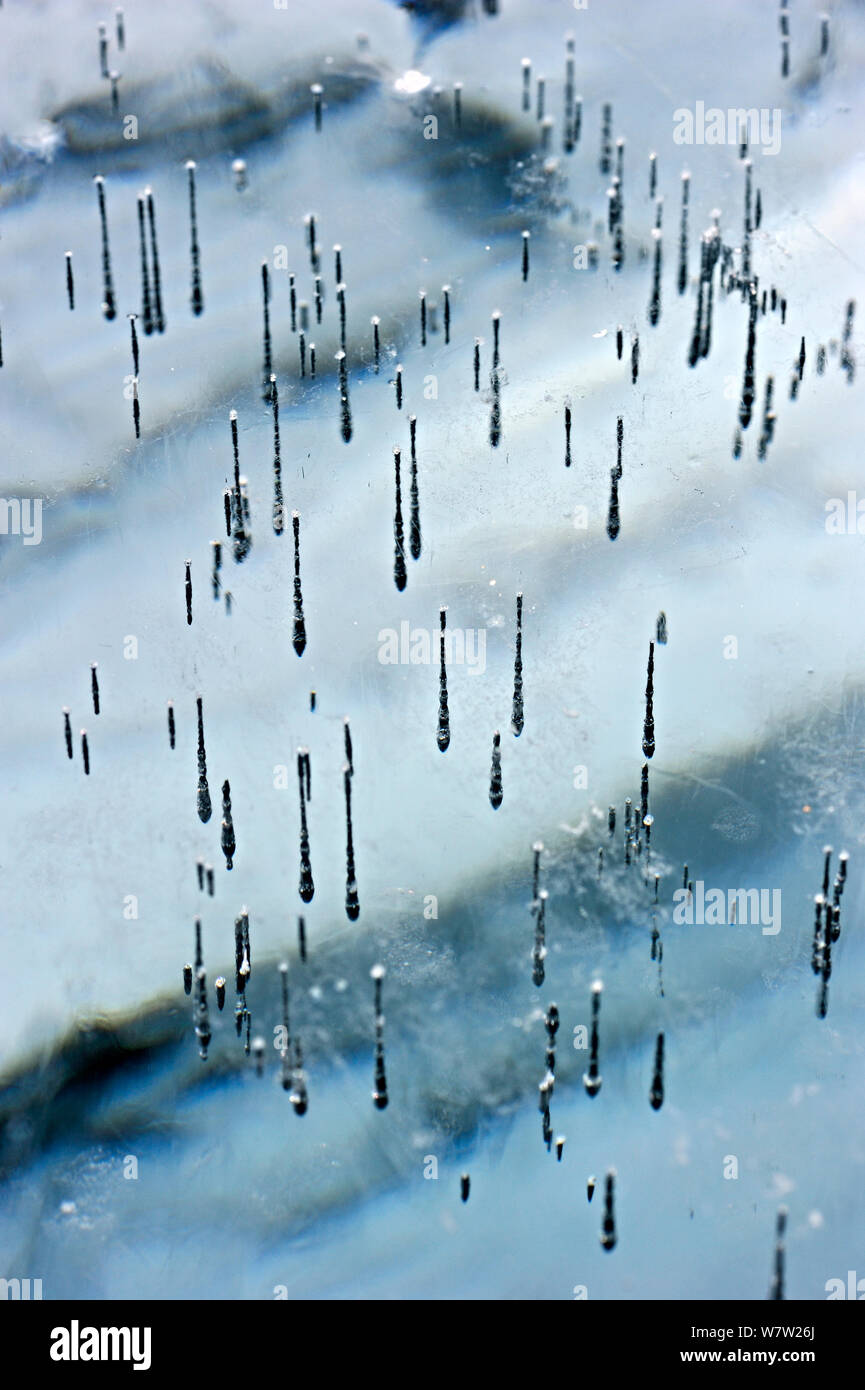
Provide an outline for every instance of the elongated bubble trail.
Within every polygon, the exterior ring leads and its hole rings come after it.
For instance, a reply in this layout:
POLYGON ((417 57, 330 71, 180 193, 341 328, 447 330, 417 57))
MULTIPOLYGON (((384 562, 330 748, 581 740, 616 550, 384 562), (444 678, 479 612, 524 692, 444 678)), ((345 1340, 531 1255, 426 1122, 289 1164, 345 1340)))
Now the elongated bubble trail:
POLYGON ((314 885, 311 867, 306 808, 307 799, 306 788, 309 772, 309 752, 305 749, 298 750, 297 764, 299 789, 300 823, 300 865, 299 894, 303 902, 307 903, 311 901, 314 895, 314 885))
POLYGON ((222 849, 226 859, 226 868, 230 871, 233 867, 233 859, 236 849, 236 844, 231 809, 230 783, 226 778, 223 784, 222 790, 223 806, 223 814, 221 836, 222 849))
POLYGON ((543 843, 539 841, 533 845, 532 900, 535 901, 539 898, 540 874, 540 862, 544 847, 543 843))
POLYGON ((232 498, 232 519, 233 557, 236 563, 243 563, 251 547, 251 541, 248 531, 249 509, 244 503, 243 488, 244 481, 241 477, 239 469, 239 444, 237 411, 232 409, 229 416, 232 445, 234 484, 232 498))
POLYGON ((96 185, 101 229, 102 250, 103 296, 102 311, 106 320, 113 320, 116 316, 116 308, 112 276, 105 194, 105 181, 103 175, 97 175, 94 180, 96 185))
POLYGON ((143 195, 138 195, 137 201, 141 279, 142 284, 141 295, 141 315, 145 335, 150 336, 153 332, 154 328, 149 269, 148 264, 145 215, 145 199, 143 195))
POLYGON ((545 982, 545 961, 547 952, 546 943, 546 923, 545 919, 548 896, 547 890, 541 889, 537 894, 532 904, 532 910, 535 920, 535 928, 532 958, 532 983, 538 988, 545 982))
POLYGON ((404 529, 402 510, 401 475, 401 453, 398 447, 393 448, 394 461, 395 499, 394 524, 394 560, 393 571, 395 586, 400 593, 405 589, 407 581, 407 571, 406 567, 404 529))
POLYGON ((612 171, 612 104, 604 103, 602 107, 601 143, 599 163, 599 172, 608 177, 612 171))
MULTIPOLYGON (((209 822, 212 812, 212 808, 207 779, 206 759, 203 722, 203 704, 202 697, 198 696, 197 701, 198 741, 198 775, 197 806, 199 818, 203 823, 209 822)), ((169 717, 169 727, 170 731, 173 724, 173 710, 169 717)))
POLYGON ((663 259, 662 234, 660 228, 653 228, 651 233, 654 249, 652 288, 647 317, 651 326, 655 328, 660 320, 661 314, 662 279, 663 259))
POLYGON ((264 401, 270 403, 272 396, 273 366, 272 357, 272 345, 270 323, 270 294, 269 269, 266 261, 262 261, 261 266, 262 296, 262 380, 263 384, 262 391, 264 401))
POLYGON ((206 989, 206 974, 203 966, 196 971, 196 997, 194 1011, 195 1032, 199 1045, 199 1051, 202 1061, 206 1061, 212 1034, 210 1026, 206 989))
POLYGON ((416 415, 409 416, 410 436, 411 463, 410 504, 410 553, 415 562, 420 558, 422 550, 422 542, 420 516, 418 474, 416 448, 416 415))
POLYGON ((300 1038, 296 1036, 294 1042, 294 1066, 292 1074, 292 1087, 290 1095, 290 1100, 295 1113, 299 1116, 304 1115, 308 1108, 308 1094, 306 1084, 306 1075, 303 1064, 303 1052, 300 1038))
POLYGON ((647 670, 647 679, 645 695, 646 704, 642 744, 642 750, 645 757, 649 759, 653 756, 655 749, 653 706, 654 650, 654 642, 650 642, 647 670))
POLYGON ((446 607, 441 607, 440 612, 440 661, 438 722, 436 739, 439 750, 443 752, 447 750, 450 742, 450 730, 445 643, 446 625, 446 607))
POLYGON ((355 758, 353 758, 352 743, 352 732, 349 727, 348 714, 342 721, 343 745, 345 748, 345 761, 349 771, 349 777, 355 776, 355 758))
POLYGON ((153 291, 154 325, 158 333, 164 333, 166 324, 163 309, 161 287, 161 275, 157 242, 154 201, 151 189, 147 188, 145 192, 147 207, 153 277, 153 291))
MULTIPOLYGON (((348 386, 348 377, 345 351, 341 350, 335 355, 338 366, 340 400, 341 404, 341 434, 345 443, 350 442, 353 433, 348 386)), ((376 340, 378 331, 376 324, 375 328, 376 340)), ((378 361, 378 351, 376 347, 376 361, 378 361)))
POLYGON ((523 668, 522 657, 522 621, 523 595, 520 591, 516 597, 516 625, 515 648, 514 677, 511 724, 511 728, 515 737, 519 737, 523 730, 524 724, 523 668))
POLYGON ((491 406, 489 430, 489 439, 491 447, 497 448, 501 440, 502 430, 500 358, 499 354, 499 331, 501 315, 498 310, 492 316, 494 339, 493 357, 490 381, 491 393, 491 406))
POLYGON ((133 375, 137 379, 139 375, 139 347, 135 323, 137 316, 131 312, 128 316, 130 323, 131 345, 133 364, 133 375))
POLYGON ((356 878, 354 851, 351 801, 351 790, 352 772, 347 762, 343 768, 345 804, 346 810, 346 887, 345 910, 349 921, 356 921, 360 913, 360 908, 356 878))
POLYGON ((220 541, 211 541, 211 546, 213 562, 211 575, 212 587, 212 594, 214 601, 218 601, 220 596, 221 586, 221 582, 220 575, 222 563, 222 546, 220 541))
POLYGON ((501 757, 501 739, 500 734, 497 730, 493 736, 492 760, 490 778, 489 799, 493 809, 497 809, 501 806, 503 799, 503 791, 501 757))
POLYGON ((290 1018, 289 1017, 289 997, 288 966, 285 962, 279 965, 281 992, 282 1014, 282 1046, 280 1051, 281 1063, 281 1081, 283 1089, 287 1092, 291 1090, 292 1082, 290 1018))
POLYGON ((300 574, 300 553, 299 549, 300 517, 299 512, 293 511, 292 517, 294 544, 294 615, 292 645, 298 657, 302 657, 307 642, 300 574))
POLYGON ((377 316, 372 316, 371 323, 373 330, 373 346, 374 368, 375 373, 378 374, 380 369, 380 352, 381 348, 380 339, 380 318, 377 316))
POLYGON ((687 286, 688 274, 688 214, 689 202, 690 174, 686 171, 681 175, 682 196, 679 247, 679 261, 677 286, 679 295, 684 295, 687 286))
POLYGON ((592 985, 592 1011, 589 1067, 583 1078, 585 1090, 589 1096, 596 1097, 602 1087, 602 1078, 599 1071, 599 1021, 601 998, 603 986, 599 980, 592 985))
POLYGON ((785 1267, 785 1235, 788 1212, 787 1207, 782 1205, 778 1209, 776 1219, 776 1240, 774 1254, 774 1269, 768 1297, 774 1301, 782 1301, 785 1297, 784 1289, 785 1267))
POLYGON ((605 1251, 612 1251, 615 1247, 617 1240, 614 1205, 616 1171, 612 1169, 607 1172, 605 1183, 605 1204, 600 1243, 605 1251))
POLYGON ((755 363, 756 329, 758 306, 756 287, 752 284, 748 287, 749 309, 749 318, 742 391, 738 415, 739 426, 741 430, 747 429, 751 421, 755 396, 755 363))
POLYGON ((196 165, 194 160, 187 161, 189 204, 190 230, 191 290, 190 302, 192 313, 198 317, 203 311, 204 305, 201 274, 197 219, 195 173, 196 165))
POLYGON ((615 541, 620 532, 620 517, 618 487, 618 478, 616 469, 612 469, 610 493, 608 508, 607 528, 607 535, 611 541, 615 541))
POLYGON ((664 1098, 664 1033, 660 1032, 657 1036, 653 1076, 650 1094, 650 1105, 655 1110, 661 1109, 664 1098))
POLYGON ((375 964, 370 973, 374 983, 375 1060, 374 1065, 374 1088, 372 1096, 375 1107, 380 1110, 388 1106, 388 1096, 385 1066, 384 1039, 384 1018, 382 1010, 382 983, 386 972, 384 965, 375 964))
POLYGON ((274 492, 272 516, 274 534, 279 535, 283 534, 285 513, 282 484, 278 389, 276 374, 270 374, 270 401, 273 418, 273 460, 274 492))

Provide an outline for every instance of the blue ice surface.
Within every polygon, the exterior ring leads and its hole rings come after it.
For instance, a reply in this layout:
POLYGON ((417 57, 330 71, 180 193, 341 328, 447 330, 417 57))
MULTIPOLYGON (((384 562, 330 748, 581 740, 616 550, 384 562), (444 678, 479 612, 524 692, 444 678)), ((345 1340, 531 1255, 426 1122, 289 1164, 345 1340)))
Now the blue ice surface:
POLYGON ((857 536, 827 533, 825 503, 855 488, 861 385, 848 386, 837 357, 846 301, 859 295, 862 24, 852 7, 834 16, 831 62, 816 63, 817 11, 797 13, 793 80, 779 79, 773 15, 690 9, 522 4, 452 26, 419 49, 412 20, 382 4, 332 5, 328 36, 293 11, 294 65, 286 95, 280 12, 221 29, 225 113, 245 82, 253 111, 273 101, 274 130, 214 123, 172 134, 193 69, 215 43, 205 6, 161 18, 158 35, 127 7, 129 89, 159 137, 126 149, 97 80, 93 24, 71 6, 38 52, 54 98, 13 57, 35 51, 27 17, 5 12, 14 80, 2 99, 5 126, 30 159, 3 206, 3 495, 44 496, 44 539, 37 549, 3 537, 4 688, 15 692, 4 736, 4 939, 16 976, 0 1025, 5 1079, 0 1249, 5 1275, 43 1278, 46 1297, 376 1297, 554 1298, 765 1297, 777 1205, 789 1204, 789 1296, 815 1298, 857 1261, 852 1234, 862 1226, 861 1028, 861 562, 857 536), (755 415, 738 461, 731 456, 747 324, 739 295, 716 296, 711 357, 691 372, 685 359, 695 309, 697 239, 718 206, 724 240, 738 248, 743 188, 737 149, 675 146, 672 110, 697 102, 784 108, 780 155, 751 151, 765 219, 753 242, 754 270, 788 297, 788 317, 759 319, 755 415), (233 992, 201 1064, 179 975, 201 913, 208 979, 232 973, 232 920, 249 904, 255 965, 249 1000, 270 1061, 260 1080, 233 1035, 233 992), (620 863, 623 797, 638 797, 645 654, 659 608, 669 615, 670 644, 656 649, 653 855, 662 879, 663 998, 649 948, 652 884, 620 863), (270 529, 272 416, 261 398, 260 262, 271 262, 285 498, 299 511, 308 648, 299 664, 291 648, 291 539, 270 529), (434 631, 442 602, 452 625, 487 634, 485 672, 450 671, 451 749, 435 749, 436 666, 383 666, 380 632, 404 621, 434 631), (168 333, 141 339, 142 442, 132 438, 127 311, 139 309, 135 193, 155 189, 168 333), (684 862, 709 885, 781 889, 783 928, 675 926, 670 901, 684 862), (520 103, 521 57, 547 76, 549 109, 560 118, 565 29, 575 30, 584 130, 578 150, 548 168, 520 103), (223 562, 234 615, 209 599, 210 539, 219 537, 234 407, 251 495, 253 550, 243 567, 223 562), (815 1018, 810 938, 825 841, 852 853, 826 1020, 815 1018), (317 382, 300 381, 280 246, 312 300, 302 216, 316 210, 326 297, 317 382), (424 552, 401 596, 393 586, 393 444, 408 458, 408 413, 417 413, 424 552), (289 958, 293 1017, 304 1041, 311 1110, 295 1117, 271 1057, 280 959, 289 958), (219 851, 217 815, 206 829, 195 819, 195 694, 204 695, 211 793, 230 775, 239 854, 230 879, 219 851), (610 99, 625 146, 626 264, 612 271, 598 156, 601 102, 610 99), (310 966, 296 960, 297 805, 292 769, 298 743, 312 748, 310 966), (341 763, 343 715, 351 715, 360 922, 346 923, 341 763), (344 247, 353 441, 339 438, 332 244, 344 247), (555 998, 561 1011, 552 1127, 567 1139, 561 1165, 541 1145, 542 1011, 555 998), (656 148, 665 207, 662 321, 651 328, 647 150, 656 148), (549 892, 547 980, 531 985, 530 845, 540 837, 549 892), (571 1047, 596 974, 604 978, 600 1097, 584 1095, 585 1055, 571 1047), (371 964, 384 960, 389 1108, 373 1110, 371 964), (205 315, 190 316, 185 158, 197 167, 205 315), (119 320, 104 324, 93 173, 105 173, 119 320), (518 741, 509 734, 515 592, 523 590, 527 728, 518 741), (502 444, 489 448, 491 312, 502 310, 502 444), (604 527, 617 414, 625 425, 621 536, 612 546, 604 527), (680 172, 692 172, 689 291, 675 292, 680 172), (64 758, 59 710, 90 730, 92 776, 64 758), (599 1246, 603 1174, 617 1168, 617 1249, 599 1246), (776 433, 765 463, 755 450, 767 373, 775 374, 776 433), (666 1099, 657 1115, 647 1104, 655 1034, 667 1036, 666 1099), (321 135, 291 95, 321 77, 330 94, 321 135), (487 796, 492 729, 502 728, 505 802, 494 814, 487 796), (86 1069, 75 1035, 101 1023, 107 1069, 86 1069), (418 289, 439 299, 439 328, 418 346, 418 289), (453 81, 463 81, 465 140, 456 141, 447 113, 453 81), (198 854, 218 867, 214 902, 194 889, 198 854), (195 624, 183 622, 183 563, 193 558, 195 624), (801 333, 809 356, 798 401, 787 400, 801 333), (76 314, 66 309, 62 252, 74 248, 76 314), (574 269, 574 244, 599 241, 598 271, 574 269), (99 660, 104 712, 89 711, 89 661, 99 660), (453 286, 453 337, 443 344, 440 285, 453 286), (372 372, 370 315, 382 317, 383 370, 372 372), (395 86, 418 63, 430 84, 412 99, 395 86), (564 401, 573 406, 573 466, 564 470, 564 401), (532 228, 530 278, 519 280, 520 231, 532 228), (474 337, 484 338, 482 392, 471 389, 474 337), (630 334, 640 331, 640 384, 629 383, 630 334), (167 750, 165 701, 177 707, 178 749, 167 750), (403 363, 407 404, 398 415, 391 381, 403 363), (250 187, 239 194, 229 165, 245 157, 250 187), (439 141, 422 139, 428 107, 441 116, 439 141), (84 154, 74 142, 95 130, 105 148, 84 154), (830 347, 825 377, 813 369, 819 342, 830 347), (615 843, 605 833, 610 801, 620 816, 615 843))

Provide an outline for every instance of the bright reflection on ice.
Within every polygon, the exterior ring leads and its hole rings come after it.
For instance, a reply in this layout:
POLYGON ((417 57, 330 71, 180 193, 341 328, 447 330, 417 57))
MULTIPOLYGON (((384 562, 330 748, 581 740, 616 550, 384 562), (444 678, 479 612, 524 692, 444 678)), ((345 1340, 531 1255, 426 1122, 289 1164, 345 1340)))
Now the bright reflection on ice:
POLYGON ((395 89, 402 93, 413 95, 425 89, 430 84, 431 78, 417 70, 407 70, 395 83, 395 89))

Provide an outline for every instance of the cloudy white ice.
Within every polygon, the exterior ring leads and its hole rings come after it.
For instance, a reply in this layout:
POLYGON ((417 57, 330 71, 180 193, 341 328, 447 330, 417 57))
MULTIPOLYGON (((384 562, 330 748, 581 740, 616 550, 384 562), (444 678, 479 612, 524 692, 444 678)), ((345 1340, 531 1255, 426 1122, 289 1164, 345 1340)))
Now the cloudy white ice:
POLYGON ((829 54, 820 58, 820 6, 795 6, 785 80, 775 7, 501 0, 495 16, 472 4, 450 25, 374 0, 329 0, 322 6, 127 4, 122 54, 108 7, 69 1, 1 8, 0 488, 3 498, 43 498, 41 544, 2 536, 3 1007, 0 1275, 43 1278, 45 1297, 304 1298, 765 1298, 776 1209, 788 1204, 788 1295, 816 1299, 861 1258, 863 1009, 861 537, 827 530, 827 503, 857 490, 862 378, 840 367, 846 305, 861 297, 863 12, 851 3, 832 10, 829 54), (675 111, 707 107, 781 110, 780 150, 749 149, 763 216, 751 239, 752 272, 788 306, 757 318, 755 415, 734 458, 748 306, 716 284, 710 356, 689 368, 702 234, 713 218, 740 268, 745 179, 737 145, 675 144, 675 111), (437 750, 438 666, 381 662, 386 630, 436 629, 441 604, 451 628, 485 634, 484 670, 450 665, 451 747, 437 750), (285 502, 300 512, 306 651, 292 650, 292 533, 273 534, 272 412, 262 398, 261 261, 268 262, 285 502), (782 927, 676 925, 670 911, 683 866, 709 886, 781 890, 782 927), (167 331, 140 338, 141 441, 133 435, 128 312, 141 313, 136 195, 154 190, 167 331), (624 798, 639 800, 646 655, 662 609, 670 639, 656 650, 651 865, 623 862, 624 798), (811 935, 825 843, 851 854, 825 1020, 816 1017, 811 935), (211 540, 224 539, 223 488, 232 481, 231 409, 250 498, 252 550, 241 566, 223 549, 232 613, 210 597, 211 540), (401 594, 393 582, 393 446, 401 447, 407 513, 410 414, 416 414, 422 551, 401 594), (261 1079, 233 1032, 233 923, 248 905, 254 965, 247 1000, 269 1058, 261 1079), (284 958, 307 1071, 309 1113, 293 1114, 272 1046, 284 958), (229 777, 238 854, 226 873, 218 822, 197 819, 195 697, 202 695, 211 795, 229 777), (613 270, 600 153, 602 103, 624 141, 624 266, 613 270), (214 1041, 202 1064, 181 980, 201 915, 214 1041), (538 1097, 550 1001, 561 1011, 551 1123, 566 1140, 561 1162, 543 1146, 538 1097), (313 903, 297 898, 299 809, 293 759, 310 747, 313 903), (588 1099, 573 1030, 588 1022, 593 979, 603 978, 600 1096, 588 1099), (346 921, 343 717, 350 716, 359 921, 346 921), (389 1108, 373 1109, 372 964, 383 961, 389 1108), (548 901, 546 979, 532 985, 532 845, 540 839, 548 901), (352 439, 341 438, 333 245, 342 247, 352 439), (195 159, 205 313, 191 314, 186 160, 195 159), (664 200, 661 318, 648 324, 653 254, 649 151, 664 200), (573 153, 562 150, 566 34, 572 34, 583 127, 573 153), (317 377, 300 379, 298 337, 290 328, 289 272, 311 313, 317 377), (105 322, 95 175, 104 175, 117 317, 105 322), (602 1189, 587 1203, 586 1179, 617 1169, 617 1249, 600 1248, 602 1189), (510 733, 516 593, 523 592, 524 730, 510 733), (501 311, 501 441, 489 446, 493 312, 501 311), (676 293, 681 172, 690 171, 689 285, 676 293), (316 325, 304 217, 314 212, 321 249, 324 319, 316 325), (605 530, 618 415, 624 432, 618 539, 605 530), (488 797, 492 731, 501 729, 504 802, 495 812, 488 797), (758 457, 766 375, 774 376, 776 427, 765 460, 758 457), (657 1032, 666 1038, 665 1104, 648 1104, 657 1032), (119 110, 99 72, 97 23, 107 23, 119 110), (650 951, 653 872, 658 871, 663 985, 650 951), (554 125, 545 151, 535 113, 538 75, 554 125), (215 897, 198 893, 197 857, 216 866, 215 897), (531 111, 521 110, 522 58, 532 60, 531 111), (803 335, 808 357, 795 402, 789 387, 803 335), (420 346, 419 291, 438 307, 420 346), (61 706, 70 707, 76 758, 64 754, 61 706), (184 617, 185 560, 193 566, 193 626, 184 617), (64 252, 73 251, 75 311, 66 304, 64 252), (322 130, 315 131, 310 84, 324 86, 322 130), (382 369, 373 371, 372 316, 381 318, 382 369), (307 918, 308 962, 297 957, 297 911, 307 918), (231 982, 223 1015, 211 995, 216 974, 231 982), (79 729, 88 729, 92 774, 82 775, 79 729), (102 710, 89 705, 92 661, 98 663, 102 710), (166 701, 176 706, 177 749, 168 748, 166 701), (564 405, 572 411, 571 468, 565 468, 564 405), (531 230, 529 279, 520 272, 522 230, 531 230), (450 285, 450 342, 443 333, 442 285, 450 285), (472 381, 474 339, 482 338, 480 391, 472 381), (452 118, 454 82, 462 82, 462 128, 452 118), (632 335, 640 334, 639 378, 631 383, 632 335), (598 268, 575 268, 596 241, 598 268))

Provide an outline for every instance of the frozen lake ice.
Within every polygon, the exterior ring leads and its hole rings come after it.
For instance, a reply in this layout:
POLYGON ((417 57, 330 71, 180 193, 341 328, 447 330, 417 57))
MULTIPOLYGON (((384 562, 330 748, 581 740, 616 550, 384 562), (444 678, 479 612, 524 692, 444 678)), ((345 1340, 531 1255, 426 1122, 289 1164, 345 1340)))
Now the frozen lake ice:
POLYGON ((98 65, 99 5, 63 2, 35 12, 3 7, 0 492, 42 501, 40 545, 3 535, 3 930, 11 985, 0 1021, 0 1246, 4 1274, 43 1277, 46 1297, 537 1298, 766 1297, 776 1206, 788 1204, 788 1295, 813 1299, 856 1262, 865 1135, 852 1102, 862 1084, 862 646, 856 624, 863 564, 855 519, 862 376, 844 371, 847 304, 861 298, 863 19, 856 5, 838 6, 825 59, 816 5, 793 14, 790 76, 782 78, 776 11, 734 3, 717 10, 515 1, 438 26, 378 0, 330 0, 322 7, 128 6, 116 112, 98 65), (720 280, 742 272, 744 173, 738 145, 676 145, 674 112, 697 105, 781 111, 780 150, 749 149, 762 218, 750 235, 750 273, 787 306, 757 314, 754 416, 734 457, 748 327, 746 296, 720 280), (672 902, 686 863, 694 882, 781 892, 782 928, 676 924, 672 902), (273 533, 273 410, 263 398, 261 263, 267 262, 285 505, 298 510, 306 650, 293 651, 293 536, 273 533), (817 1018, 811 940, 824 843, 851 854, 825 1019, 817 1018), (670 638, 655 648, 651 850, 624 864, 624 798, 639 804, 646 654, 663 610, 670 638), (402 593, 394 586, 394 447, 401 448, 405 525, 409 517, 410 415, 415 415, 422 550, 402 593), (136 197, 151 187, 155 203, 166 333, 143 333, 136 197), (233 922, 248 905, 254 965, 246 1000, 269 1057, 262 1078, 234 1033, 233 922), (293 1114, 274 1049, 281 960, 288 960, 293 1025, 303 1040, 310 1110, 293 1114), (716 213, 730 266, 714 271, 711 350, 692 369, 687 357, 700 289, 700 239, 716 213), (448 675, 451 746, 437 750, 439 606, 451 630, 483 636, 483 668, 452 661, 448 675), (600 153, 603 103, 624 146, 622 267, 615 271, 600 153), (252 548, 239 566, 224 535, 223 490, 234 481, 229 412, 237 410, 240 471, 248 481, 252 548), (202 1064, 181 976, 201 916, 213 1042, 202 1064), (551 1124, 566 1139, 561 1164, 541 1141, 544 1013, 554 999, 561 1013, 551 1124), (296 751, 310 748, 313 902, 299 901, 296 751), (346 920, 343 717, 353 737, 352 803, 360 919, 346 920), (389 1108, 373 1109, 373 963, 382 960, 389 1108), (601 977, 601 1095, 585 1095, 586 1053, 572 1046, 601 977), (341 437, 334 244, 342 248, 352 440, 341 437), (546 904, 545 981, 532 985, 532 845, 540 839, 546 904), (191 314, 186 160, 195 159, 204 314, 191 314), (95 174, 104 175, 117 318, 105 322, 95 174), (663 199, 661 318, 649 324, 656 208, 648 188, 651 150, 663 199), (405 624, 431 634, 431 662, 382 662, 383 644, 405 624), (583 109, 579 142, 561 148, 567 32, 583 109), (196 817, 196 696, 202 696, 213 820, 196 817), (511 734, 516 593, 523 593, 524 732, 511 734), (288 276, 310 313, 317 376, 301 376, 288 276), (599 1245, 604 1172, 617 1168, 617 1249, 599 1245), (220 848, 219 787, 229 777, 237 850, 230 876, 220 848), (677 287, 681 172, 690 172, 688 284, 677 287), (493 312, 500 312, 501 441, 491 448, 493 312), (606 534, 618 416, 623 430, 619 537, 606 534), (656 1033, 665 1033, 665 1099, 657 1114, 648 1104, 656 1033), (211 541, 221 539, 232 612, 211 598, 211 541), (129 313, 138 313, 140 438, 133 433, 129 313), (313 212, 321 251, 321 324, 303 218, 313 212), (488 797, 493 730, 502 731, 503 804, 488 797), (768 375, 777 418, 765 458, 758 450, 768 375), (854 492, 852 531, 827 526, 833 501, 854 492), (536 112, 538 75, 554 122, 546 151, 536 112), (650 956, 655 871, 663 961, 650 956), (213 899, 195 884, 199 856, 215 867, 213 899), (70 707, 75 757, 64 754, 61 707, 70 707), (419 291, 437 306, 420 344, 419 291), (531 58, 531 110, 521 109, 523 57, 531 58), (185 623, 185 561, 192 561, 193 624, 185 623), (72 249, 75 309, 66 300, 64 253, 72 249), (794 401, 789 388, 803 337, 807 356, 794 401), (84 778, 77 745, 87 727, 92 772, 84 778), (224 1014, 212 998, 217 974, 230 981, 224 1014), (297 913, 306 918, 308 961, 298 959, 297 913), (521 231, 531 231, 529 276, 521 278, 521 231), (101 711, 89 704, 92 661, 98 663, 101 711), (371 318, 380 318, 381 368, 375 372, 371 318), (174 701, 178 739, 168 747, 166 701, 174 701), (451 325, 446 343, 441 286, 450 285, 451 325), (571 466, 565 467, 565 405, 571 410, 571 466), (320 131, 308 89, 324 87, 320 131))

